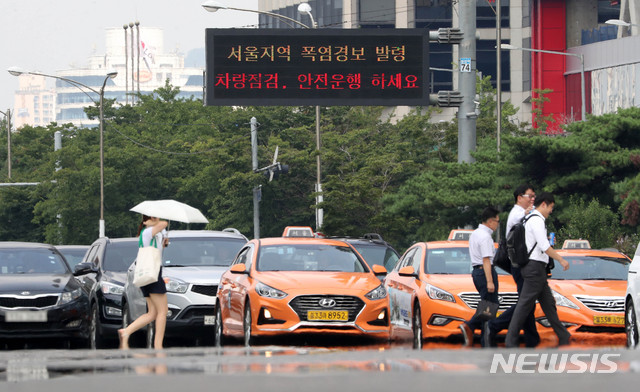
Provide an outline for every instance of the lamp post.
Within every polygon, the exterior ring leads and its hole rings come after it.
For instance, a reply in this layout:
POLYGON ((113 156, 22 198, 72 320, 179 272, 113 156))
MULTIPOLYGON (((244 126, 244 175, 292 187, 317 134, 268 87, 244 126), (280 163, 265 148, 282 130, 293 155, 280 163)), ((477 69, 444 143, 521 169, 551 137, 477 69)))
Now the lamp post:
POLYGON ((0 112, 1 114, 5 115, 7 123, 7 161, 8 175, 8 179, 12 178, 11 177, 11 114, 10 109, 7 109, 6 113, 1 111, 0 112))
POLYGON ((586 120, 586 97, 585 88, 584 65, 584 54, 579 54, 563 52, 546 50, 539 49, 523 48, 516 47, 512 45, 508 44, 501 44, 500 47, 501 49, 512 50, 520 50, 524 51, 544 53, 553 54, 576 57, 580 59, 581 65, 581 113, 581 120, 584 121, 586 120))
POLYGON ((104 119, 104 112, 103 108, 104 98, 104 90, 108 79, 116 77, 118 73, 114 70, 108 72, 99 91, 87 85, 74 80, 59 76, 51 75, 38 72, 28 71, 23 71, 15 67, 13 67, 8 70, 11 75, 18 76, 22 74, 27 74, 53 78, 64 81, 76 87, 88 96, 95 104, 99 106, 99 128, 100 142, 99 146, 100 154, 100 210, 99 233, 99 237, 105 237, 104 211, 104 154, 103 141, 104 119), (98 102, 82 88, 89 90, 94 93, 99 95, 99 100, 98 102))
MULTIPOLYGON (((265 11, 231 7, 224 6, 213 0, 208 0, 201 4, 204 9, 210 12, 215 12, 221 9, 226 9, 239 11, 252 12, 271 16, 285 21, 290 22, 307 29, 312 28, 317 28, 318 26, 311 13, 312 9, 308 3, 300 3, 298 6, 298 13, 302 15, 306 14, 310 17, 312 27, 309 26, 292 18, 278 14, 265 11)), ((321 179, 320 139, 320 107, 316 105, 316 152, 317 174, 317 181, 315 186, 315 190, 317 194, 316 203, 316 231, 319 231, 323 224, 323 209, 317 207, 323 201, 321 179)))

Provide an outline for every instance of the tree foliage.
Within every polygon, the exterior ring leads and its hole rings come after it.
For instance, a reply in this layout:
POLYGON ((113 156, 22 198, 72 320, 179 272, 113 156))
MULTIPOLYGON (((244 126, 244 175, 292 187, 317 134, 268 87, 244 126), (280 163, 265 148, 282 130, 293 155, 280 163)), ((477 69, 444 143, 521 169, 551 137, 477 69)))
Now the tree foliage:
MULTIPOLYGON (((515 125, 508 120, 518 111, 510 102, 503 103, 500 152, 497 147, 495 93, 488 78, 477 80, 480 99, 475 163, 457 163, 457 122, 431 123, 432 108, 418 108, 402 118, 390 117, 382 107, 330 107, 321 109, 321 167, 325 234, 356 236, 376 231, 401 250, 415 241, 444 239, 453 227, 476 227, 480 210, 490 204, 506 214, 513 204, 513 189, 523 181, 555 194, 558 205, 549 223, 561 237, 579 236, 605 248, 637 237, 640 214, 640 108, 631 108, 568 125, 563 135, 543 136, 525 124, 515 125)), ((168 83, 151 95, 141 95, 135 105, 117 106, 109 99, 105 104, 104 151, 104 218, 108 237, 134 236, 139 217, 128 210, 142 200, 172 198, 199 208, 211 221, 207 225, 171 223, 171 228, 212 229, 235 227, 249 237, 253 231, 253 187, 261 187, 260 218, 261 236, 278 236, 286 225, 315 225, 316 141, 315 107, 204 107, 199 100, 177 98, 179 91, 168 83), (258 119, 258 155, 260 168, 271 163, 277 146, 278 161, 290 165, 290 172, 270 182, 251 168, 250 118, 258 119)), ((97 237, 100 214, 100 136, 98 128, 78 128, 68 124, 52 124, 47 127, 23 127, 12 136, 12 178, 7 179, 7 151, 0 151, 0 177, 6 182, 38 182, 38 186, 0 187, 0 240, 20 240, 75 244, 92 242, 97 237), (62 132, 63 145, 60 151, 52 150, 55 131, 62 132)), ((90 118, 98 117, 97 106, 85 109, 90 118)), ((6 134, 0 132, 0 143, 6 144, 6 134)))

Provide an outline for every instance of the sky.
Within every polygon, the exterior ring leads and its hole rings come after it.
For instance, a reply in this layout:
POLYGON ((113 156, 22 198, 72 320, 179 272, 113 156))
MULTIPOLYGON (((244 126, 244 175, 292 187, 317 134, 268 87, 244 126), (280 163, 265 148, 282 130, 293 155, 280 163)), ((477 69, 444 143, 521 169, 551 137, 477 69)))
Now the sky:
MULTIPOLYGON (((18 78, 9 74, 7 68, 18 67, 23 70, 54 74, 59 70, 86 67, 88 57, 94 53, 104 53, 106 28, 119 27, 139 20, 141 26, 160 28, 164 30, 164 52, 172 52, 176 48, 185 55, 192 49, 204 48, 205 28, 252 28, 258 24, 258 13, 227 10, 221 10, 214 13, 208 12, 200 5, 206 0, 0 0, 0 111, 13 110, 14 93, 18 88, 18 78)), ((217 0, 222 5, 238 8, 258 10, 258 0, 217 0)))

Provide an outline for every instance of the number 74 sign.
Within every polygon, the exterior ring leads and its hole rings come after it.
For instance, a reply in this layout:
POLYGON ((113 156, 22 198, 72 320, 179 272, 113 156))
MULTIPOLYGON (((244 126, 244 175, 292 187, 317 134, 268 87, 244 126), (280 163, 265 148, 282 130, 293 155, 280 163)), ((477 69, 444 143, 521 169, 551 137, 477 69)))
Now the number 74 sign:
POLYGON ((460 72, 471 72, 471 59, 469 58, 461 58, 460 61, 460 72))

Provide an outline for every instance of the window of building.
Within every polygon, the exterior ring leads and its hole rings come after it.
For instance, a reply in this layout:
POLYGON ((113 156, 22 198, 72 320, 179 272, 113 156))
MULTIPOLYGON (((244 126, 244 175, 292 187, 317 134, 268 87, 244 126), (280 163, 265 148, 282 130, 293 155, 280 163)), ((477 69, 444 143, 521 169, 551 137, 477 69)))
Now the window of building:
POLYGON ((604 24, 606 20, 613 19, 620 19, 620 1, 604 0, 598 0, 598 24, 604 24))
POLYGON ((394 28, 395 26, 396 13, 395 0, 361 0, 359 3, 359 19, 361 28, 394 28))
MULTIPOLYGON (((483 77, 490 75, 491 77, 491 84, 495 89, 497 86, 497 67, 496 44, 496 40, 478 40, 476 43, 477 70, 481 72, 483 77)), ((501 53, 501 79, 502 91, 510 91, 510 61, 509 50, 502 50, 501 53)), ((503 41, 503 43, 508 43, 508 41, 503 41)))
MULTIPOLYGON (((476 13, 476 28, 496 28, 496 16, 495 1, 490 2, 486 0, 477 2, 476 13)), ((500 27, 509 27, 509 0, 501 0, 501 20, 500 27)))

